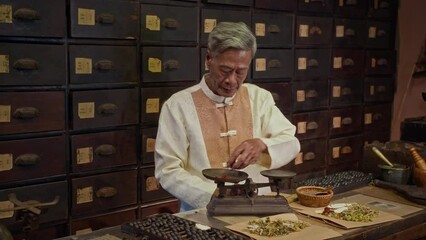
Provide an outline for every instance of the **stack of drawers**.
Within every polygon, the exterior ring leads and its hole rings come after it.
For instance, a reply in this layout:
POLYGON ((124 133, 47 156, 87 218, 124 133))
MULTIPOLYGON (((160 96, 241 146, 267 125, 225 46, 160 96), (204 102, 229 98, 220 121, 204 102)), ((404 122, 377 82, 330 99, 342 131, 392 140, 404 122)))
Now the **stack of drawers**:
POLYGON ((343 0, 139 0, 34 0, 30 2, 22 0, 0 0, 0 210, 0 221, 16 232, 24 229, 30 233, 15 233, 16 239, 50 239, 70 234, 77 234, 134 220, 154 213, 178 211, 178 201, 162 189, 154 175, 154 147, 161 105, 174 93, 198 82, 207 71, 204 61, 208 34, 219 21, 242 21, 252 28, 258 40, 258 49, 247 81, 271 91, 278 107, 296 126, 302 149, 298 157, 284 168, 298 172, 297 178, 303 179, 340 171, 358 169, 362 164, 362 149, 364 144, 377 140, 384 141, 389 139, 396 57, 394 47, 396 0, 373 0, 365 1, 343 0))

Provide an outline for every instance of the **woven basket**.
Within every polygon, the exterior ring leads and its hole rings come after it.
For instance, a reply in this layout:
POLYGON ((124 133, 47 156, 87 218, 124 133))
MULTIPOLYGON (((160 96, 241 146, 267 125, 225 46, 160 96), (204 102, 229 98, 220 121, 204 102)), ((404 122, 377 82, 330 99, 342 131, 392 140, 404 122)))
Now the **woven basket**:
POLYGON ((304 186, 296 188, 296 192, 297 196, 300 203, 301 204, 308 207, 323 207, 327 206, 330 202, 333 196, 333 192, 331 189, 322 187, 314 186, 304 186))

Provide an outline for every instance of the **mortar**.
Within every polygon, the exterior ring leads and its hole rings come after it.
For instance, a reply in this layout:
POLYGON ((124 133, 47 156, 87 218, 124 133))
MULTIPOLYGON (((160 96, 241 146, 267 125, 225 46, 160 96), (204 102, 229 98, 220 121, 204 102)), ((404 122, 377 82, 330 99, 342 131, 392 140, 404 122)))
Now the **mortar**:
POLYGON ((388 182, 399 184, 407 184, 410 178, 410 167, 407 166, 403 164, 393 164, 393 167, 383 164, 379 164, 378 167, 379 167, 381 171, 380 175, 381 179, 387 182, 388 182))

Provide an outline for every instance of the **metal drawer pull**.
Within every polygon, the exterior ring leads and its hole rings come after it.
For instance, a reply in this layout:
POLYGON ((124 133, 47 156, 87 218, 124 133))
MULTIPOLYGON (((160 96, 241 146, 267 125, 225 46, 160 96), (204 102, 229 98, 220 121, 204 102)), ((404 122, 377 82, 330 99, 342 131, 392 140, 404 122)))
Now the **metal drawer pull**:
POLYGON ((22 107, 16 109, 13 114, 13 118, 18 119, 32 119, 37 117, 40 115, 40 111, 36 108, 32 107, 22 107))
POLYGON ((318 97, 318 94, 316 90, 310 90, 306 93, 306 97, 309 98, 314 98, 318 97))
POLYGON ((317 26, 312 26, 314 27, 311 27, 309 31, 310 35, 321 35, 322 33, 322 32, 321 28, 317 26))
POLYGON ((177 20, 169 18, 166 18, 164 21, 164 26, 169 29, 177 29, 179 26, 179 22, 177 20))
POLYGON ((166 61, 164 65, 165 69, 174 70, 179 68, 179 61, 177 60, 170 60, 166 61))
POLYGON ((307 63, 308 68, 309 67, 313 67, 314 68, 319 66, 319 62, 315 59, 309 59, 307 63))
POLYGON ((357 5, 357 0, 346 0, 346 5, 357 5))
POLYGON ((99 198, 109 198, 114 196, 117 195, 118 192, 116 188, 112 187, 103 187, 96 191, 96 196, 99 198))
POLYGON ((386 92, 386 87, 382 85, 378 86, 377 87, 377 92, 382 93, 386 92))
POLYGON ((21 9, 17 9, 13 14, 13 18, 23 20, 30 21, 39 20, 40 18, 40 16, 38 12, 32 9, 26 8, 19 8, 21 9))
POLYGON ((35 165, 40 162, 41 159, 39 155, 31 153, 27 153, 29 154, 23 154, 18 156, 14 161, 14 165, 21 166, 30 166, 35 165))
POLYGON ((349 28, 345 30, 345 36, 348 36, 352 37, 356 35, 356 31, 353 29, 349 28))
POLYGON ((388 64, 388 60, 383 58, 381 58, 377 61, 377 65, 380 66, 387 66, 388 64))
POLYGON ((373 118, 376 122, 377 121, 383 118, 383 115, 380 113, 377 113, 373 114, 373 118))
POLYGON ((387 35, 385 30, 378 30, 377 35, 379 37, 385 37, 387 35))
POLYGON ((115 22, 115 18, 114 15, 113 15, 109 13, 103 13, 99 14, 96 18, 96 20, 98 23, 105 24, 113 24, 115 22))
POLYGON ((280 98, 279 94, 278 94, 274 92, 272 92, 272 95, 275 102, 277 102, 281 99, 280 98))
POLYGON ((352 153, 352 148, 350 146, 346 146, 342 148, 341 151, 342 154, 348 154, 352 153))
POLYGON ((110 103, 105 103, 107 104, 103 104, 98 107, 98 113, 107 115, 111 115, 116 113, 118 109, 117 105, 110 103))
POLYGON ((343 61, 342 65, 345 67, 349 66, 353 66, 355 65, 353 59, 349 58, 345 58, 343 61))
POLYGON ((13 63, 13 68, 19 71, 28 70, 36 70, 39 68, 38 63, 36 60, 28 58, 23 58, 25 59, 19 59, 13 63))
POLYGON ((315 158, 315 153, 311 152, 309 152, 304 155, 304 160, 314 160, 315 158))
POLYGON ((278 25, 277 25, 271 24, 273 25, 269 25, 267 31, 271 33, 280 33, 281 31, 278 25))
POLYGON ((97 62, 96 62, 94 66, 97 69, 102 71, 106 71, 114 69, 114 65, 113 61, 109 60, 101 60, 97 62))
POLYGON ((275 59, 271 60, 268 62, 268 68, 281 68, 281 62, 279 60, 275 59))
POLYGON ((5 211, 3 212, 15 211, 25 209, 34 213, 38 215, 41 214, 41 207, 56 205, 58 202, 59 204, 60 196, 55 196, 54 200, 50 202, 40 203, 39 201, 35 200, 31 200, 23 202, 17 199, 16 195, 15 193, 12 193, 8 194, 9 201, 15 204, 17 206, 12 208, 6 209, 0 209, 0 212, 5 211))
POLYGON ((351 125, 353 121, 352 122, 352 118, 348 117, 346 117, 342 119, 342 124, 345 125, 351 125))
POLYGON ((352 91, 351 88, 346 87, 342 89, 341 93, 343 96, 347 96, 352 95, 352 91))
POLYGON ((114 155, 116 153, 116 149, 113 145, 107 144, 103 144, 99 146, 95 149, 95 154, 99 156, 107 156, 114 155))
POLYGON ((307 129, 309 130, 313 130, 318 129, 319 125, 318 126, 317 122, 309 122, 307 125, 307 129))

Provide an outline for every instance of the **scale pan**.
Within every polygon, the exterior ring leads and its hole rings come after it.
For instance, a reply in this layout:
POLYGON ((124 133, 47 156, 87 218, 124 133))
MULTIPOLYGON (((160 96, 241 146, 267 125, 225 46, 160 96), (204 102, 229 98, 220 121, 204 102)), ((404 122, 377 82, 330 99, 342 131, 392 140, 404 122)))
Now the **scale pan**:
POLYGON ((215 181, 216 182, 223 182, 238 183, 238 182, 246 180, 248 178, 248 174, 244 172, 240 171, 227 169, 219 168, 211 168, 209 169, 205 169, 202 171, 203 175, 207 178, 215 181))
POLYGON ((289 171, 282 170, 276 169, 272 169, 268 170, 265 170, 260 172, 261 174, 262 175, 269 178, 274 179, 291 178, 295 176, 296 174, 296 173, 289 171))

